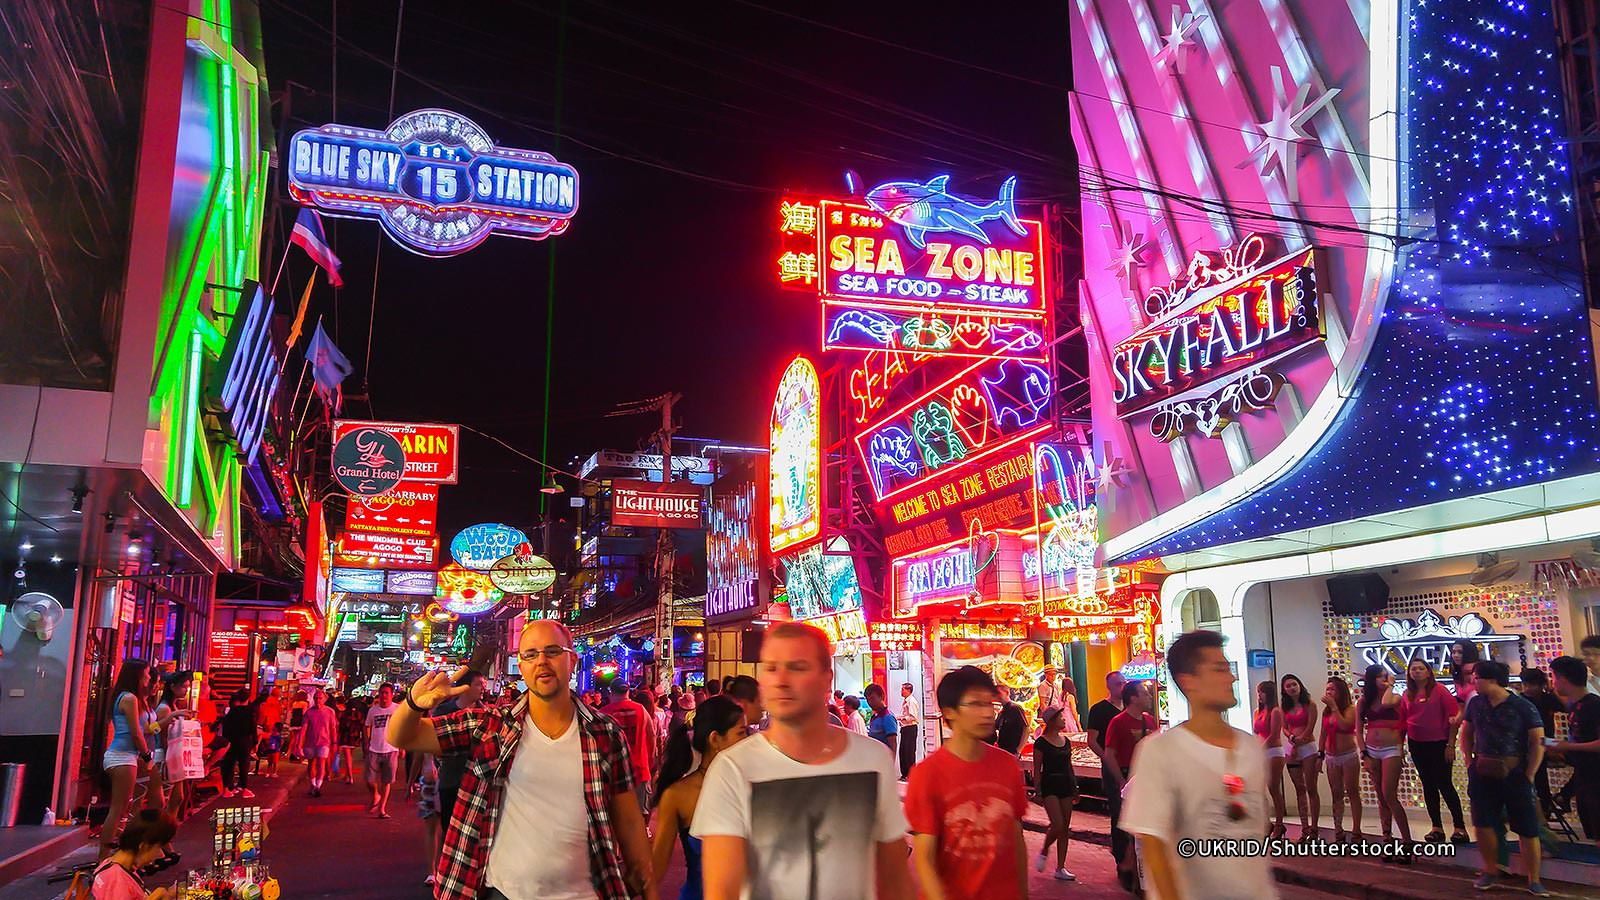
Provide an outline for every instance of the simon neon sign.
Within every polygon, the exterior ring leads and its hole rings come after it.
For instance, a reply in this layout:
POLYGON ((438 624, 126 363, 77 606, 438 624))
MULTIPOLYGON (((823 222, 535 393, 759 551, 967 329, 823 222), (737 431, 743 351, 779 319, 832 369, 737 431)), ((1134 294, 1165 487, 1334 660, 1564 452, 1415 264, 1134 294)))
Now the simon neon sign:
MULTIPOLYGON (((1204 395, 1225 379, 1252 372, 1323 338, 1314 248, 1301 250, 1262 264, 1264 241, 1252 235, 1218 265, 1208 254, 1196 254, 1185 282, 1155 291, 1147 300, 1147 308, 1160 317, 1116 346, 1111 366, 1117 415, 1125 418, 1155 406, 1204 395)), ((1202 410, 1175 423, 1166 423, 1160 436, 1170 439, 1188 428, 1188 420, 1206 420, 1202 410)), ((1264 388, 1253 393, 1267 395, 1241 399, 1240 408, 1264 405, 1271 393, 1264 388)))
POLYGON ((877 497, 880 501, 957 465, 972 463, 1041 431, 1049 425, 1047 413, 1052 393, 1052 380, 1046 367, 1013 359, 982 360, 857 434, 855 441, 877 497))
POLYGON ((817 373, 811 361, 798 356, 787 368, 779 383, 771 415, 769 434, 769 547, 775 553, 816 538, 820 534, 821 510, 820 402, 821 390, 817 373))
POLYGON ((303 204, 316 206, 333 215, 377 219, 398 244, 421 255, 448 256, 470 249, 495 232, 536 240, 564 232, 579 206, 578 171, 543 152, 498 147, 478 125, 460 114, 438 109, 424 109, 404 114, 382 131, 332 124, 297 132, 289 143, 288 164, 291 194, 303 204))

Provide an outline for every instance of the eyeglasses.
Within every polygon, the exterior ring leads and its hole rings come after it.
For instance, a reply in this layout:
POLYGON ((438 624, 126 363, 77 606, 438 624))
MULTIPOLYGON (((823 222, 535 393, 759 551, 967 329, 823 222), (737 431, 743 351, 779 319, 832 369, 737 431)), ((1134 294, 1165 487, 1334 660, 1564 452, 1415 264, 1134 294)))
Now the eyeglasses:
POLYGON ((522 661, 533 662, 537 660, 542 656, 547 659, 554 660, 566 653, 573 652, 572 648, 558 645, 553 645, 543 648, 533 648, 521 651, 517 654, 522 661))

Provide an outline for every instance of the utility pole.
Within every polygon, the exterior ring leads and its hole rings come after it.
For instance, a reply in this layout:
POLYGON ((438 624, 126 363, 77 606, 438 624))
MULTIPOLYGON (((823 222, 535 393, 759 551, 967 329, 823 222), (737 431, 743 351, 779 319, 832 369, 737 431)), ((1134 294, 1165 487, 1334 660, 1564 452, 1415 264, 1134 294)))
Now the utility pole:
MULTIPOLYGON (((670 528, 659 528, 658 533, 657 561, 658 565, 658 600, 656 612, 656 639, 657 687, 662 692, 670 691, 675 669, 673 650, 673 638, 675 602, 674 575, 674 550, 670 528)), ((657 399, 655 405, 660 408, 662 415, 661 429, 657 436, 662 458, 662 480, 664 488, 670 488, 672 480, 672 437, 676 429, 673 423, 672 409, 675 402, 682 399, 682 394, 670 392, 657 399)))

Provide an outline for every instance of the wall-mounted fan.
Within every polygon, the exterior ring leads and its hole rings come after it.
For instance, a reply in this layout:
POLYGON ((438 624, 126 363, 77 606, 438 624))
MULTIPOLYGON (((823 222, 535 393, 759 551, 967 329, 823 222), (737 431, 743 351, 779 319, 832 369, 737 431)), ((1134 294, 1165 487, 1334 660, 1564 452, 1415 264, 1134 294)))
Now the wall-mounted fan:
POLYGON ((58 600, 51 595, 39 592, 32 592, 21 595, 13 601, 9 614, 25 632, 33 633, 42 643, 52 640, 54 628, 64 618, 64 609, 58 600))

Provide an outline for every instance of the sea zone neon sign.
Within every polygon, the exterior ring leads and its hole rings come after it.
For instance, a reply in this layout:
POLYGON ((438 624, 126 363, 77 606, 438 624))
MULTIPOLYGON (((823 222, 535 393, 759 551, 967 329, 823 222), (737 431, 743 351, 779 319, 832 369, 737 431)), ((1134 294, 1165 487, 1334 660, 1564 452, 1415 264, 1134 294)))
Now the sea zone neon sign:
POLYGON ((296 133, 289 144, 288 161, 291 194, 302 204, 317 206, 335 215, 378 219, 393 239, 405 248, 427 256, 448 256, 473 248, 494 232, 536 240, 565 231, 579 204, 578 171, 546 153, 497 147, 480 126, 457 113, 432 108, 406 113, 382 131, 332 124, 296 133))
POLYGON ((1125 418, 1159 404, 1201 394, 1223 379, 1258 368, 1323 338, 1314 249, 1303 249, 1260 265, 1264 242, 1259 236, 1251 236, 1218 268, 1206 254, 1197 254, 1185 283, 1155 292, 1146 304, 1161 317, 1116 346, 1111 363, 1117 416, 1125 418))
POLYGON ((258 284, 247 282, 246 289, 251 295, 251 301, 243 319, 231 329, 222 357, 227 363, 219 398, 222 409, 226 412, 228 428, 245 465, 254 463, 279 379, 281 368, 271 333, 272 302, 258 284))
POLYGON ((821 391, 815 367, 805 357, 797 357, 785 371, 777 390, 772 411, 769 435, 770 522, 769 527, 770 549, 775 553, 817 537, 820 533, 821 511, 820 405, 821 391))
POLYGON ((1043 366, 1011 359, 991 359, 977 363, 857 435, 856 443, 879 501, 959 464, 971 463, 1049 427, 1047 412, 1053 390, 1050 374, 1043 366))

